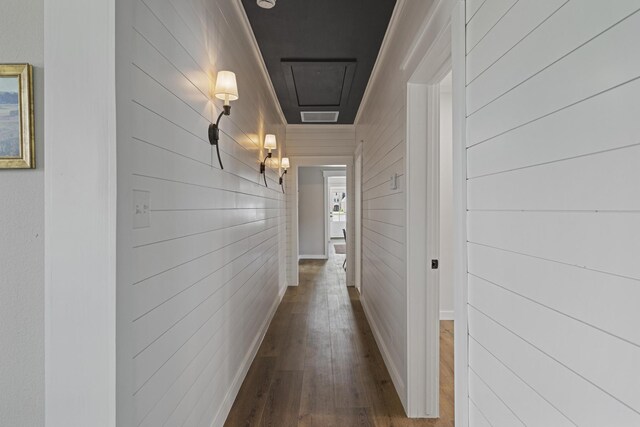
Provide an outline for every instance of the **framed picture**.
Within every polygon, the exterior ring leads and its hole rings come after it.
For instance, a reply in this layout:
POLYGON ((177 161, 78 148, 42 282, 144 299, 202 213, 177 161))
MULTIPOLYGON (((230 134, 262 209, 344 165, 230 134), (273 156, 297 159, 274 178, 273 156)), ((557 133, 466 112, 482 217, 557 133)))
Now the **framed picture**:
POLYGON ((35 168, 34 131, 32 68, 31 64, 0 64, 0 169, 35 168))

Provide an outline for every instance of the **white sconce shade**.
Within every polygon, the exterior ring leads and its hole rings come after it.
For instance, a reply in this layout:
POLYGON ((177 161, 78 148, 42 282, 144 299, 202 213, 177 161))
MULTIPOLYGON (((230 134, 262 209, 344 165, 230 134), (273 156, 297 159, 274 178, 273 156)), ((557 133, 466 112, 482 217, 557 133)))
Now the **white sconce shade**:
POLYGON ((264 148, 269 150, 270 153, 272 149, 274 151, 277 147, 276 138, 276 136, 272 134, 268 134, 265 136, 264 147, 264 148))
POLYGON ((267 183, 266 174, 266 160, 272 157, 272 150, 276 149, 277 145, 276 140, 276 136, 272 134, 266 134, 264 142, 264 148, 268 150, 268 152, 263 160, 260 164, 260 173, 263 174, 265 185, 265 187, 268 187, 267 183))
POLYGON ((286 170, 290 167, 290 162, 288 157, 283 157, 281 160, 281 167, 286 170))
POLYGON ((237 86, 235 73, 228 71, 219 71, 217 76, 214 94, 216 98, 220 99, 225 101, 225 105, 229 105, 229 101, 234 101, 239 98, 237 86))

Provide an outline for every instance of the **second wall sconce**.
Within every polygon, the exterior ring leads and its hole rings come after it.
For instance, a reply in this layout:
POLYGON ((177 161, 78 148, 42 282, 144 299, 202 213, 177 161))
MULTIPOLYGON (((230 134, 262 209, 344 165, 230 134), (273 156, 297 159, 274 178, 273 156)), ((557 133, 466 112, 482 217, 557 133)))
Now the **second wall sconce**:
POLYGON ((230 115, 231 107, 230 102, 239 99, 235 73, 228 71, 219 71, 217 75, 216 84, 214 92, 214 96, 219 99, 224 100, 223 110, 218 117, 216 123, 211 123, 209 126, 208 133, 209 141, 212 146, 215 145, 218 158, 221 169, 224 169, 223 166, 220 155, 219 146, 219 124, 220 120, 223 115, 230 115))
POLYGON ((284 183, 283 178, 287 171, 290 166, 290 163, 289 158, 285 157, 284 156, 281 160, 281 167, 283 171, 279 178, 279 183, 281 186, 283 193, 285 192, 284 187, 284 183))
POLYGON ((264 148, 268 150, 268 152, 266 156, 260 165, 260 173, 263 174, 265 184, 268 188, 266 177, 266 160, 272 157, 272 150, 275 150, 277 147, 276 136, 272 134, 266 134, 264 142, 264 148))

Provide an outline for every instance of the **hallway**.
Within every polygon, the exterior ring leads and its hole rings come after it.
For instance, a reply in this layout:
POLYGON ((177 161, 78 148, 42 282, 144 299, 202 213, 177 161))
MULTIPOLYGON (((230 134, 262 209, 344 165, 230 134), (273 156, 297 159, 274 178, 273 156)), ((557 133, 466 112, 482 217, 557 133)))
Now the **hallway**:
POLYGON ((437 420, 411 420, 406 418, 402 407, 366 319, 357 290, 346 287, 341 258, 331 245, 330 260, 308 260, 300 263, 300 286, 288 289, 244 382, 225 424, 230 427, 243 426, 380 426, 453 426, 453 322, 441 322, 441 418, 437 420))

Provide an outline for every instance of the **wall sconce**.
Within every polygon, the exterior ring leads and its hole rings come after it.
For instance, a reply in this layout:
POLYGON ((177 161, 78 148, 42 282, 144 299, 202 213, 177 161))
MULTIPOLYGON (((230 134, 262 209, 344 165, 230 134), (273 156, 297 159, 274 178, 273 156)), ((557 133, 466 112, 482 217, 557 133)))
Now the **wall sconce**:
POLYGON ((219 99, 224 100, 223 110, 218 117, 216 123, 210 123, 208 131, 209 141, 211 145, 215 145, 218 158, 221 169, 224 169, 221 159, 218 145, 219 141, 219 124, 220 120, 223 115, 230 115, 231 108, 230 101, 234 101, 238 99, 238 93, 235 73, 228 71, 219 71, 217 75, 216 83, 214 92, 214 96, 219 99))
POLYGON ((281 160, 281 167, 283 171, 279 178, 279 183, 281 186, 283 192, 285 194, 283 182, 284 184, 283 178, 284 176, 287 172, 287 170, 290 166, 289 158, 285 157, 284 156, 281 160))
POLYGON ((266 160, 272 157, 272 150, 277 149, 276 136, 272 134, 268 134, 265 136, 264 147, 268 152, 266 156, 260 165, 260 172, 264 177, 265 186, 268 187, 266 177, 266 160))

